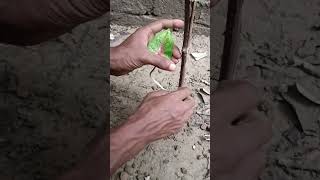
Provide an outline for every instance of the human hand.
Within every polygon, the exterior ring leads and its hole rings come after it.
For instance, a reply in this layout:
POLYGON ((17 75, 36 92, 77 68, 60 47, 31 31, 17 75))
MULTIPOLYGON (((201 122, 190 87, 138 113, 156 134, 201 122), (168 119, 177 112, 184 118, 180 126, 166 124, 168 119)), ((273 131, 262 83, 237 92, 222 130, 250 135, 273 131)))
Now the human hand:
POLYGON ((264 147, 271 137, 271 123, 260 114, 257 109, 257 106, 260 101, 260 98, 256 89, 248 83, 243 81, 227 81, 221 82, 213 97, 213 125, 214 129, 212 134, 213 138, 213 152, 211 158, 213 169, 212 173, 215 180, 228 180, 232 179, 245 180, 257 180, 264 168, 265 160, 265 156, 264 147))
POLYGON ((139 129, 142 137, 149 138, 146 140, 148 144, 149 143, 156 140, 161 138, 166 137, 176 132, 183 127, 186 122, 191 116, 193 112, 195 105, 195 100, 191 96, 191 91, 187 88, 181 88, 175 92, 159 91, 150 93, 146 96, 141 104, 135 114, 130 117, 128 123, 132 124, 132 128, 139 129))
POLYGON ((174 45, 173 56, 172 62, 163 56, 152 53, 147 49, 148 41, 157 33, 164 29, 170 28, 174 29, 183 27, 185 23, 181 20, 175 19, 171 20, 167 19, 162 19, 140 28, 117 47, 111 48, 110 53, 111 54, 110 58, 111 74, 116 75, 123 75, 128 73, 138 68, 148 64, 155 66, 161 69, 170 71, 174 71, 176 67, 175 63, 176 64, 181 57, 181 54, 178 48, 174 45))

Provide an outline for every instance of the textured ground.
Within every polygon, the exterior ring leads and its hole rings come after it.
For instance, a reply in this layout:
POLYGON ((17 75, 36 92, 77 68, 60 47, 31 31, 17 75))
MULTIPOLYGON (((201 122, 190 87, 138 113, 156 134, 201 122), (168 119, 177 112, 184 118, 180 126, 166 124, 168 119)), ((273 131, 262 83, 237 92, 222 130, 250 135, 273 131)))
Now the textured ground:
POLYGON ((106 18, 77 27, 74 31, 59 38, 36 46, 28 47, 17 47, 0 44, 0 180, 32 180, 41 179, 46 180, 51 179, 65 171, 73 165, 85 151, 86 146, 98 129, 104 127, 106 122, 107 88, 106 78, 107 66, 107 60, 106 49, 108 45, 106 39, 110 37, 106 33, 107 22, 106 18))
MULTIPOLYGON (((255 1, 245 1, 243 12, 243 29, 241 38, 242 40, 240 56, 240 63, 238 67, 238 77, 248 78, 256 85, 265 91, 267 101, 262 108, 265 110, 268 117, 273 123, 273 138, 270 151, 268 155, 268 162, 266 170, 261 178, 263 180, 271 180, 278 179, 285 180, 300 179, 311 180, 320 178, 320 157, 319 124, 320 110, 319 103, 314 103, 319 99, 320 85, 319 73, 320 67, 320 2, 316 0, 303 1, 297 0, 267 0, 255 1), (297 92, 296 83, 305 90, 297 92), (304 65, 299 65, 302 61, 304 65)), ((215 52, 212 56, 214 60, 214 66, 219 67, 217 62, 222 51, 224 26, 226 18, 226 0, 213 9, 214 17, 212 23, 214 30, 212 46, 215 52)))
MULTIPOLYGON (((210 107, 209 100, 209 96, 202 93, 204 98, 204 102, 200 99, 197 93, 201 87, 209 91, 209 86, 202 82, 202 80, 209 82, 210 76, 209 57, 196 61, 190 57, 188 63, 187 84, 193 90, 198 106, 190 121, 180 133, 164 140, 160 140, 148 146, 135 158, 126 164, 114 175, 112 179, 135 179, 135 178, 144 180, 148 175, 152 179, 158 179, 162 180, 169 179, 189 179, 196 180, 209 179, 209 151, 210 145, 208 141, 204 140, 204 135, 209 134, 210 107)), ((128 116, 133 113, 140 102, 147 93, 158 89, 157 87, 149 77, 149 73, 153 67, 147 66, 128 74, 130 75, 119 77, 111 77, 111 122, 112 126, 116 125, 120 122, 125 121, 128 116)), ((175 73, 170 73, 162 71, 156 71, 154 77, 166 88, 172 90, 176 89, 179 76, 180 67, 175 73)), ((209 56, 209 37, 202 35, 194 35, 192 42, 192 47, 191 52, 207 52, 209 56)), ((116 39, 111 44, 112 46, 117 44, 135 30, 133 28, 113 25, 110 32, 114 34, 116 39)), ((182 33, 175 33, 178 47, 182 47, 182 33)))

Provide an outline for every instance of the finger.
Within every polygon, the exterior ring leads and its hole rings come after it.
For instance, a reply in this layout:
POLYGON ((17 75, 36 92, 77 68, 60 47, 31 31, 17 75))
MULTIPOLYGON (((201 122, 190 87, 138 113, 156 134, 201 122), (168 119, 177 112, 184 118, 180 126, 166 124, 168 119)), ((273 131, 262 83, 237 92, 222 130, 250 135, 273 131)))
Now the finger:
POLYGON ((157 97, 165 95, 169 93, 168 91, 160 90, 159 91, 155 91, 149 94, 153 97, 157 97))
POLYGON ((224 81, 219 84, 218 89, 214 92, 213 97, 213 108, 214 106, 213 112, 216 118, 214 119, 219 120, 214 122, 218 124, 230 123, 242 115, 256 107, 260 101, 260 97, 256 88, 247 82, 245 81, 224 81))
POLYGON ((172 58, 172 60, 171 61, 176 64, 180 61, 177 59, 172 58))
POLYGON ((254 112, 256 113, 250 113, 247 117, 246 123, 243 123, 236 126, 231 127, 234 139, 233 148, 236 148, 238 153, 239 157, 243 157, 262 148, 271 138, 272 136, 272 130, 271 121, 268 121, 260 112, 256 111, 254 112))
POLYGON ((163 29, 172 28, 170 29, 181 28, 184 26, 184 21, 177 19, 162 19, 149 24, 149 25, 143 27, 143 31, 145 31, 148 35, 149 39, 153 37, 154 35, 155 34, 163 29))
POLYGON ((182 58, 181 57, 181 54, 179 48, 175 45, 173 49, 173 58, 178 59, 182 58))
POLYGON ((195 107, 196 103, 195 104, 195 99, 190 96, 189 96, 183 101, 184 103, 184 105, 186 109, 193 109, 195 107))
POLYGON ((179 88, 178 90, 168 94, 168 96, 169 96, 174 99, 183 100, 184 100, 189 97, 192 93, 190 89, 186 87, 182 87, 184 88, 179 88))
POLYGON ((147 54, 144 58, 143 60, 145 64, 149 64, 157 67, 164 70, 170 71, 174 71, 176 68, 176 67, 175 63, 162 56, 152 53, 148 52, 144 53, 147 54))
POLYGON ((257 180, 262 173, 265 168, 266 160, 266 152, 262 150, 260 150, 253 153, 248 157, 247 157, 241 161, 239 165, 233 174, 233 177, 237 177, 237 179, 242 180, 257 180))

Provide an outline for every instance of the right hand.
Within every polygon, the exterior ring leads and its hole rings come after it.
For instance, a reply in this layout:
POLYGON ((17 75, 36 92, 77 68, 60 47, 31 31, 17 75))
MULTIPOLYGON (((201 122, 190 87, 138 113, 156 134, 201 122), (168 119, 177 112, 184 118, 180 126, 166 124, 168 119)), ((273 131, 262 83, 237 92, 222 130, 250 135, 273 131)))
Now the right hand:
POLYGON ((187 88, 181 88, 178 90, 173 92, 161 91, 163 90, 150 93, 146 96, 141 104, 135 114, 130 117, 128 122, 135 128, 141 130, 139 132, 141 136, 147 138, 146 141, 149 143, 158 139, 166 137, 176 132, 184 126, 186 122, 191 116, 193 112, 195 105, 195 100, 190 96, 192 91, 187 88))
POLYGON ((220 83, 218 88, 213 95, 213 115, 214 119, 212 127, 214 127, 212 135, 213 143, 213 152, 211 157, 213 168, 213 176, 215 180, 228 180, 232 179, 243 180, 257 180, 264 168, 265 162, 265 155, 264 148, 271 137, 271 123, 262 114, 258 112, 257 107, 260 101, 260 98, 256 89, 250 84, 244 81, 226 81, 220 83))

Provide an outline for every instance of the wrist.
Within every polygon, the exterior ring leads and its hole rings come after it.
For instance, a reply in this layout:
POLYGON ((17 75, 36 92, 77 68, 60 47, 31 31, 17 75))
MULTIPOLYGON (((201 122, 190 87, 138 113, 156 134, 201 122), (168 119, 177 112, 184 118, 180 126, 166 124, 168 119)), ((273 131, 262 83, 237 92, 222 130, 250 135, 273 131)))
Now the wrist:
POLYGON ((113 130, 112 135, 118 136, 121 141, 125 143, 127 143, 127 141, 131 141, 136 143, 137 144, 146 145, 150 142, 149 137, 144 131, 144 125, 139 122, 144 122, 140 119, 143 117, 137 117, 133 115, 129 117, 127 121, 120 126, 114 131, 113 130))
POLYGON ((136 155, 148 144, 148 140, 141 134, 141 130, 135 122, 130 117, 129 120, 125 123, 115 129, 111 130, 110 139, 110 174, 112 174, 120 167, 126 162, 133 158, 136 155))
POLYGON ((123 65, 122 65, 126 58, 128 58, 128 54, 126 50, 120 44, 119 46, 113 47, 110 48, 110 74, 113 75, 117 76, 125 74, 125 70, 126 71, 123 65))

